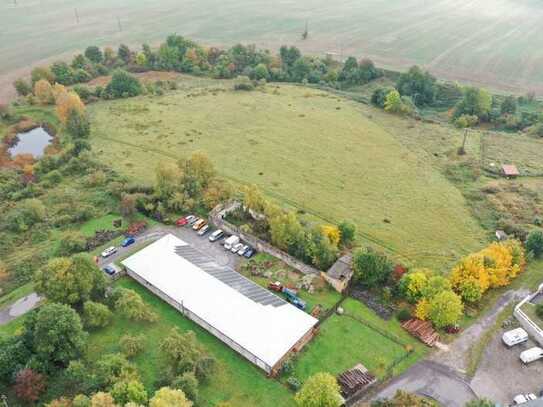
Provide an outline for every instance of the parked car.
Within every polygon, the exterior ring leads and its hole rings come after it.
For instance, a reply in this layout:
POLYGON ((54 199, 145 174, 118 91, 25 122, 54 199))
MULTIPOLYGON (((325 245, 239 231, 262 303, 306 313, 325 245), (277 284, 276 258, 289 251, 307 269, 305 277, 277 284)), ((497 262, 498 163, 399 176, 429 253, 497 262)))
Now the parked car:
POLYGON ((281 282, 277 281, 273 282, 270 282, 268 285, 268 289, 273 290, 271 291, 282 292, 283 290, 283 286, 281 282))
POLYGON ((224 232, 220 229, 219 229, 215 231, 209 236, 209 241, 212 242, 214 242, 220 239, 224 236, 224 232))
POLYGON ((206 225, 206 220, 204 219, 200 219, 192 225, 192 229, 195 231, 199 230, 201 228, 205 225, 206 225))
POLYGON ((543 358, 543 349, 539 347, 533 347, 529 349, 522 352, 521 351, 520 358, 521 360, 525 365, 543 358))
POLYGON ((528 393, 530 394, 520 394, 514 397, 513 401, 513 405, 518 405, 526 403, 529 401, 535 400, 538 398, 534 395, 536 394, 528 393))
POLYGON ((116 272, 115 268, 111 266, 107 266, 102 269, 107 275, 113 276, 116 272))
POLYGON ((242 248, 237 251, 237 254, 241 256, 243 256, 245 252, 249 249, 249 246, 247 245, 243 245, 242 248))
POLYGON ((135 241, 136 241, 134 237, 128 237, 122 242, 121 246, 123 247, 127 247, 135 243, 135 241))
POLYGON ((240 240, 240 239, 238 236, 232 235, 225 240, 224 245, 225 250, 230 250, 237 244, 239 244, 240 240))
POLYGON ((210 231, 210 226, 207 224, 203 226, 197 233, 199 236, 203 236, 204 235, 210 231))
POLYGON ((106 258, 112 255, 117 252, 117 248, 113 246, 104 250, 101 254, 102 257, 105 258, 106 258))
POLYGON ((187 215, 187 216, 180 218, 176 221, 176 226, 184 226, 188 224, 193 218, 196 218, 192 215, 187 215))
POLYGON ((249 246, 248 250, 243 254, 244 257, 248 259, 252 257, 256 252, 253 248, 249 246))
POLYGON ((201 219, 193 215, 189 215, 188 218, 191 218, 188 220, 188 224, 191 225, 193 225, 195 223, 199 220, 201 219))
POLYGON ((507 347, 511 347, 518 344, 526 342, 528 339, 528 335, 526 331, 522 328, 518 328, 505 332, 502 336, 502 340, 507 347))
POLYGON ((243 248, 243 244, 242 243, 238 243, 233 246, 232 245, 231 251, 232 253, 236 253, 238 251, 243 248))

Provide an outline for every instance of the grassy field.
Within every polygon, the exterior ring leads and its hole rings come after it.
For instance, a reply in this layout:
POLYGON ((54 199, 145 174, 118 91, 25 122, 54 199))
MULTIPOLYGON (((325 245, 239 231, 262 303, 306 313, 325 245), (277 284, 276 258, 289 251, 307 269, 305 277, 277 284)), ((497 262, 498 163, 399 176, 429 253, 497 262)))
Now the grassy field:
POLYGON ((543 139, 539 139, 524 135, 514 134, 505 134, 493 133, 484 136, 483 140, 484 156, 484 163, 485 167, 495 170, 499 169, 502 164, 516 164, 521 174, 522 175, 532 175, 543 176, 543 162, 542 158, 543 146, 543 139))
MULTIPOLYGON (((2 29, 0 75, 19 70, 31 64, 84 49, 91 42, 100 45, 155 43, 173 31, 215 45, 227 45, 239 42, 252 43, 275 49, 284 44, 294 44, 308 52, 319 54, 330 53, 338 58, 352 54, 358 57, 369 56, 385 67, 404 68, 413 64, 421 64, 450 79, 485 83, 498 88, 543 89, 543 72, 539 68, 543 60, 543 51, 539 45, 543 32, 542 24, 543 8, 539 0, 481 0, 473 3, 460 0, 408 0, 404 1, 376 0, 357 2, 342 0, 332 4, 323 0, 288 0, 273 4, 262 0, 238 0, 226 4, 217 0, 187 1, 163 0, 159 3, 142 0, 96 1, 84 3, 78 0, 3 0, 0 4, 0 25, 2 29), (309 26, 309 38, 303 42, 301 37, 306 21, 309 26)), ((6 90, 14 76, 5 75, 6 90)))
POLYGON ((319 335, 307 346, 297 358, 294 370, 294 375, 303 380, 320 371, 327 371, 333 374, 338 374, 352 367, 357 363, 361 363, 378 377, 383 378, 394 363, 407 354, 406 346, 412 347, 413 352, 393 369, 393 374, 398 374, 413 364, 427 353, 428 348, 405 332, 395 318, 389 321, 383 320, 359 302, 349 298, 343 302, 342 306, 345 310, 345 315, 334 315, 322 324, 319 335), (387 336, 383 336, 380 332, 386 332, 387 336))
POLYGON ((152 182, 155 168, 160 161, 173 161, 194 151, 206 151, 222 175, 235 182, 257 184, 270 196, 290 205, 300 208, 330 222, 351 219, 355 222, 364 241, 386 249, 408 263, 439 267, 483 245, 484 232, 472 218, 460 193, 426 159, 427 153, 404 148, 393 134, 402 128, 375 120, 357 104, 321 91, 286 85, 279 86, 269 85, 264 90, 247 93, 231 91, 225 82, 199 80, 195 88, 182 84, 186 89, 155 98, 145 97, 100 103, 89 106, 93 127, 91 142, 99 156, 121 173, 144 182, 152 182))
POLYGON ((121 318, 115 318, 114 323, 110 326, 91 335, 89 344, 88 355, 100 355, 106 353, 119 351, 118 341, 121 336, 127 334, 144 334, 146 341, 146 351, 136 357, 134 361, 138 367, 144 383, 149 390, 155 390, 155 382, 160 376, 161 363, 157 346, 160 341, 173 327, 177 327, 184 331, 192 330, 196 333, 198 340, 218 361, 218 369, 212 380, 201 389, 203 405, 212 405, 223 400, 230 400, 232 404, 238 407, 266 406, 293 406, 292 395, 278 382, 267 378, 258 368, 248 362, 213 336, 191 321, 185 318, 176 310, 130 279, 121 279, 118 284, 136 290, 155 311, 159 313, 160 319, 157 323, 148 325, 132 323, 121 318))

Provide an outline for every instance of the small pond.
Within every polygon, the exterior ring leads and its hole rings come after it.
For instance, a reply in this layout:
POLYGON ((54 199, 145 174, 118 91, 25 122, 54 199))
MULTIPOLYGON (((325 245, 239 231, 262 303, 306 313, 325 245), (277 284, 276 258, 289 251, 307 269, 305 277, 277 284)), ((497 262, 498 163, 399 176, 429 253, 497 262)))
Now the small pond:
POLYGON ((19 154, 30 154, 37 158, 43 155, 46 147, 52 142, 53 138, 43 127, 38 127, 26 132, 17 134, 18 141, 15 145, 8 149, 9 154, 13 157, 19 154))

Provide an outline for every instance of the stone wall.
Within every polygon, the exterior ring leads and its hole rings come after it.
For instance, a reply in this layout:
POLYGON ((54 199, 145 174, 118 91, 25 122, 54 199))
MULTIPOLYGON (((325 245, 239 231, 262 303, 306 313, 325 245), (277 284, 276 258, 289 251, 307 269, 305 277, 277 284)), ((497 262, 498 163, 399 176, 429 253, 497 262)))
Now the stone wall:
POLYGON ((213 224, 218 228, 222 229, 227 234, 233 234, 238 236, 245 242, 253 247, 258 251, 266 253, 278 258, 288 265, 304 274, 312 274, 319 275, 320 271, 311 266, 308 265, 266 242, 250 234, 244 233, 237 227, 224 220, 226 214, 240 207, 240 203, 236 201, 224 205, 219 205, 212 210, 209 215, 209 222, 213 224))

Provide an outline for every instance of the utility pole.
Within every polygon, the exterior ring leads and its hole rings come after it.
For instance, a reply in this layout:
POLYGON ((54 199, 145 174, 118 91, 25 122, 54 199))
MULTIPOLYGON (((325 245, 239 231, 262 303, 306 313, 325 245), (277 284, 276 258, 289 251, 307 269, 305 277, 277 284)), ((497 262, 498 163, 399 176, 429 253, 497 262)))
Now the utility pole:
POLYGON ((79 24, 79 16, 77 10, 77 8, 74 8, 74 11, 76 19, 76 23, 79 24))
POLYGON ((119 32, 122 32, 122 27, 121 22, 119 17, 117 15, 117 20, 118 24, 119 32))
POLYGON ((305 40, 308 38, 308 23, 306 19, 305 28, 305 29, 302 35, 302 39, 305 40))
POLYGON ((467 128, 466 127, 464 133, 463 142, 461 147, 459 150, 459 155, 463 155, 466 153, 465 148, 466 143, 469 129, 467 128))

